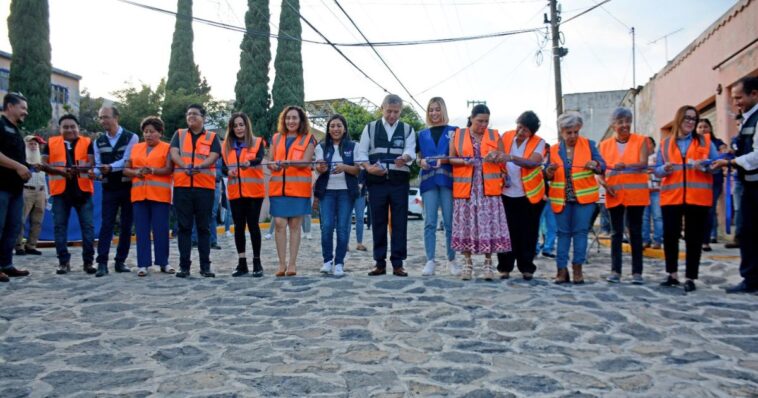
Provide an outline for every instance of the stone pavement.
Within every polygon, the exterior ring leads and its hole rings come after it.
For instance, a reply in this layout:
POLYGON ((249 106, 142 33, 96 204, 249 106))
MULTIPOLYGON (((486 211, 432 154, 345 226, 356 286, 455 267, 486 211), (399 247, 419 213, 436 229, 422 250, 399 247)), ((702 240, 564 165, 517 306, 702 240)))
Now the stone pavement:
MULTIPOLYGON (((157 273, 139 279, 135 273, 96 278, 82 273, 78 259, 73 262, 74 273, 56 277, 53 248, 40 257, 16 257, 18 265, 32 270, 32 276, 0 284, 3 303, 0 316, 0 397, 97 396, 205 396, 364 397, 443 396, 488 397, 537 396, 562 397, 621 396, 758 397, 758 298, 754 295, 725 296, 720 286, 738 281, 737 261, 704 260, 697 291, 685 295, 681 289, 658 287, 663 276, 661 260, 646 260, 647 286, 609 285, 603 281, 610 267, 608 250, 593 255, 587 269, 588 285, 561 287, 549 283, 555 268, 552 260, 540 258, 535 281, 462 282, 447 275, 425 278, 419 277, 424 261, 421 221, 409 221, 409 278, 364 276, 373 264, 369 253, 353 251, 347 262, 348 276, 339 280, 317 274, 321 261, 317 227, 313 239, 304 241, 298 277, 273 278, 275 252, 273 241, 264 241, 264 279, 229 277, 236 263, 232 238, 220 237, 221 250, 212 252, 217 279, 199 278, 195 261, 193 278, 185 280, 157 273)), ((177 261, 176 244, 172 241, 172 260, 177 261)), ((74 260, 81 250, 73 247, 74 260)))

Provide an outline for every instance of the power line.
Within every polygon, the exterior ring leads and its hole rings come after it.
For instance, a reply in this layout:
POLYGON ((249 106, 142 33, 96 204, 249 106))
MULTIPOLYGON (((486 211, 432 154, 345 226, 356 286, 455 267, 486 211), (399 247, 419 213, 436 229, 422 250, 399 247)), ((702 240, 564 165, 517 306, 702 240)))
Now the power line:
POLYGON ((589 8, 561 22, 561 24, 565 24, 585 14, 590 12, 595 9, 611 1, 612 0, 605 0, 601 2, 600 2, 589 8))
POLYGON ((333 0, 337 6, 347 18, 353 26, 363 38, 377 56, 382 63, 414 102, 418 105, 421 110, 425 109, 424 108, 400 79, 375 48, 368 39, 352 18, 341 5, 338 0, 333 0))

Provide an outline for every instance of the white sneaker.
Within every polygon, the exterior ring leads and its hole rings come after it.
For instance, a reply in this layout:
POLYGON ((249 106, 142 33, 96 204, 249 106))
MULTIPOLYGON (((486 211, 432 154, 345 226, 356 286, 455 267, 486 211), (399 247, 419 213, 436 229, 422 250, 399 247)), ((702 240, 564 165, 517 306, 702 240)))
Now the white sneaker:
POLYGON ((229 238, 233 236, 233 235, 230 231, 226 231, 225 233, 225 237, 229 238))
POLYGON ((332 273, 332 261, 329 261, 324 263, 322 269, 321 267, 320 273, 324 274, 328 274, 332 273))
POLYGON ((448 265, 448 269, 451 275, 454 276, 459 276, 461 273, 461 267, 457 262, 456 260, 449 260, 448 265))
POLYGON ((305 233, 304 236, 305 239, 310 240, 312 239, 312 237, 311 233, 305 233))
POLYGON ((333 276, 337 278, 340 278, 344 276, 343 265, 341 264, 336 264, 334 267, 333 276))
POLYGON ((264 236, 265 241, 266 240, 271 240, 272 238, 272 234, 268 233, 264 236))
POLYGON ((425 267, 424 267, 422 272, 422 276, 432 276, 435 274, 435 270, 436 264, 434 260, 430 260, 426 262, 425 267))

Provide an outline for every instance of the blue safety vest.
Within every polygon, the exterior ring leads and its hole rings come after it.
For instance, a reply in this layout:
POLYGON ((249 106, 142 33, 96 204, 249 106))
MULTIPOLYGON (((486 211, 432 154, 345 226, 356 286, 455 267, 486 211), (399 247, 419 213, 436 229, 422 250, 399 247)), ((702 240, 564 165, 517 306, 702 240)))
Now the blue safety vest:
MULTIPOLYGON (((438 143, 435 144, 430 129, 425 129, 419 132, 418 138, 421 155, 425 158, 440 156, 449 156, 449 144, 450 140, 457 128, 453 126, 446 126, 440 138, 438 143)), ((453 184, 452 171, 452 166, 449 164, 445 164, 438 168, 432 168, 429 170, 421 170, 420 179, 420 189, 421 193, 436 187, 445 187, 451 189, 453 184)))

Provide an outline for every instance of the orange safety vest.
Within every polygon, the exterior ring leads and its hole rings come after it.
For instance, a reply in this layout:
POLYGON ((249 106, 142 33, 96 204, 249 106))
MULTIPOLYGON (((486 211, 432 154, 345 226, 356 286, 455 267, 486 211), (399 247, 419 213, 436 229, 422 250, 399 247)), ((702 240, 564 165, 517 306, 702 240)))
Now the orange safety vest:
MULTIPOLYGON (((539 203, 545 197, 545 185, 541 165, 530 169, 521 166, 521 180, 528 200, 533 204, 539 203)), ((542 139, 536 135, 532 135, 527 142, 523 157, 527 159, 531 157, 542 139)), ((505 153, 510 154, 513 142, 516 135, 516 130, 512 130, 504 133, 502 138, 505 153)))
MULTIPOLYGON (((185 165, 191 165, 198 166, 208 158, 211 152, 212 144, 216 136, 214 132, 204 130, 204 133, 200 133, 202 136, 197 139, 196 146, 193 147, 193 139, 187 134, 193 134, 186 129, 182 129, 178 131, 180 155, 185 165)), ((186 173, 184 169, 175 170, 173 175, 175 187, 191 187, 215 190, 216 171, 215 163, 204 169, 199 169, 199 173, 191 176, 186 173)))
POLYGON ((627 165, 640 163, 640 156, 643 146, 648 144, 647 137, 636 134, 631 134, 625 148, 623 154, 619 154, 617 141, 613 138, 609 138, 601 142, 598 149, 607 164, 606 179, 608 185, 615 190, 616 196, 606 195, 606 208, 612 208, 620 205, 629 206, 649 206, 650 200, 647 169, 635 170, 612 170, 617 163, 623 163, 627 165))
MULTIPOLYGON (((310 167, 288 167, 279 170, 271 172, 271 178, 269 184, 269 197, 280 196, 301 197, 310 198, 312 194, 312 172, 310 167)), ((305 151, 312 140, 312 136, 310 133, 297 137, 286 152, 286 134, 276 133, 272 139, 273 161, 294 160, 298 161, 311 160, 309 159, 304 159, 305 151)))
MULTIPOLYGON (((253 167, 241 168, 237 169, 238 173, 238 177, 229 177, 227 187, 227 196, 230 201, 241 197, 250 198, 262 198, 265 196, 264 177, 264 173, 261 165, 253 167)), ((225 163, 229 169, 237 168, 239 163, 242 162, 251 162, 255 160, 259 151, 261 150, 263 138, 253 138, 252 148, 242 148, 238 159, 236 150, 226 148, 221 152, 225 163)))
MULTIPOLYGON (((474 169, 474 165, 453 165, 453 198, 470 198, 474 169)), ((484 189, 485 196, 500 196, 503 184, 503 180, 500 165, 495 163, 483 162, 482 166, 484 189)), ((462 157, 474 157, 474 152, 470 130, 466 128, 462 130, 460 128, 455 131, 454 140, 457 150, 457 156, 462 157)), ((502 142, 499 138, 498 130, 488 129, 482 138, 480 154, 482 158, 492 151, 502 150, 502 142)))
MULTIPOLYGON (((159 175, 149 174, 142 178, 132 177, 131 199, 132 203, 146 200, 164 203, 171 203, 172 195, 172 175, 159 175)), ((146 142, 141 142, 133 146, 130 159, 132 168, 139 169, 144 167, 155 168, 162 168, 166 165, 170 149, 170 144, 163 142, 159 142, 148 154, 147 150, 148 146, 146 142)))
MULTIPOLYGON (((67 166, 67 151, 63 136, 54 136, 49 139, 48 144, 48 164, 53 167, 61 170, 67 166)), ((76 144, 74 151, 74 159, 75 165, 86 167, 91 165, 88 159, 88 149, 91 143, 90 138, 80 136, 76 144)), ((65 177, 53 174, 49 174, 49 187, 51 196, 59 195, 65 192, 67 181, 65 177)), ((81 170, 77 179, 78 185, 82 192, 94 193, 94 182, 89 178, 86 170, 81 170)))
POLYGON ((713 175, 696 168, 694 162, 705 160, 709 158, 711 142, 710 135, 705 135, 691 141, 690 145, 685 155, 681 154, 675 139, 671 137, 664 140, 661 147, 661 151, 664 161, 673 164, 673 171, 670 175, 662 177, 661 181, 660 196, 661 206, 686 204, 704 206, 712 206, 713 202, 712 188, 713 184, 713 175))
MULTIPOLYGON (((589 139, 582 137, 578 137, 577 142, 574 148, 574 156, 572 164, 578 166, 571 169, 574 192, 578 203, 583 204, 596 203, 599 199, 599 187, 594 175, 594 172, 583 168, 586 163, 592 160, 589 139)), ((555 213, 560 213, 564 209, 565 203, 565 195, 566 183, 564 165, 563 161, 559 154, 560 144, 556 144, 551 147, 550 154, 550 161, 558 166, 554 174, 548 193, 552 208, 555 213)))

